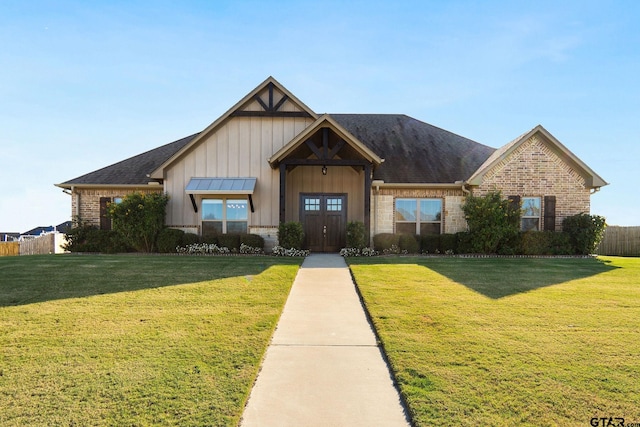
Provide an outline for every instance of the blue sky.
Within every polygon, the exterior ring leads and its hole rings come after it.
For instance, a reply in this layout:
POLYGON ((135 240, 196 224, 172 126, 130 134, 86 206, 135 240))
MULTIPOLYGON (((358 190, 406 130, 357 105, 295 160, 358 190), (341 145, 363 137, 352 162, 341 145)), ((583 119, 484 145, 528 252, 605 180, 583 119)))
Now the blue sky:
POLYGON ((640 197, 636 186, 640 180, 640 25, 640 2, 632 1, 321 1, 3 1, 0 16, 0 231, 25 231, 36 226, 57 224, 71 218, 70 197, 53 185, 202 130, 271 74, 317 113, 402 113, 496 148, 541 124, 610 184, 592 196, 592 213, 605 216, 609 225, 640 225, 640 197))

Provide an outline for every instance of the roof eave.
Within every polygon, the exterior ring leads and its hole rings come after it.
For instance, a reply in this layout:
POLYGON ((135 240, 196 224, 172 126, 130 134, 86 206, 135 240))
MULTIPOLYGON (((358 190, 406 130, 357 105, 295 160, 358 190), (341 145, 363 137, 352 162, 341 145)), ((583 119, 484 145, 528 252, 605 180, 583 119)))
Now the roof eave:
POLYGON ((146 184, 92 184, 72 183, 68 183, 54 184, 54 186, 64 189, 70 190, 75 189, 89 189, 112 188, 135 189, 147 189, 153 187, 162 187, 162 184, 156 181, 153 181, 146 184))

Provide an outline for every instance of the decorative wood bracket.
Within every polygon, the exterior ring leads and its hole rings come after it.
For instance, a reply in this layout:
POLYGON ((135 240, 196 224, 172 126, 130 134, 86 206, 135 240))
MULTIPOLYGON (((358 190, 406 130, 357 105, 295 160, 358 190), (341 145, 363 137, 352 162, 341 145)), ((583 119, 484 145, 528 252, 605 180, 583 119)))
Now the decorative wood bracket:
POLYGON ((267 86, 268 92, 268 103, 264 102, 259 93, 254 96, 253 99, 258 102, 263 109, 263 111, 235 111, 229 116, 236 117, 311 117, 311 115, 304 111, 296 111, 292 112, 284 111, 280 111, 280 109, 289 98, 285 93, 280 100, 274 104, 274 83, 270 82, 267 86))
POLYGON ((192 204, 195 213, 199 212, 198 211, 197 204, 195 200, 195 198, 193 194, 189 194, 192 204))

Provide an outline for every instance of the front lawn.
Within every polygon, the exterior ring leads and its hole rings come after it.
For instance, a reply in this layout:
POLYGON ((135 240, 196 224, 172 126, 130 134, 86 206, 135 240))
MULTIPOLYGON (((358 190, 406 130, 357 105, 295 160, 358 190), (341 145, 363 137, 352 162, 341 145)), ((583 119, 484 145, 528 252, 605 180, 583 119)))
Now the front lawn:
POLYGON ((379 257, 349 259, 350 266, 416 425, 508 426, 591 425, 591 418, 610 418, 617 426, 623 417, 627 424, 640 421, 640 258, 563 259, 379 257))
POLYGON ((237 425, 263 355, 285 302, 301 259, 248 257, 108 256, 56 256, 0 257, 0 425, 137 425, 237 425))

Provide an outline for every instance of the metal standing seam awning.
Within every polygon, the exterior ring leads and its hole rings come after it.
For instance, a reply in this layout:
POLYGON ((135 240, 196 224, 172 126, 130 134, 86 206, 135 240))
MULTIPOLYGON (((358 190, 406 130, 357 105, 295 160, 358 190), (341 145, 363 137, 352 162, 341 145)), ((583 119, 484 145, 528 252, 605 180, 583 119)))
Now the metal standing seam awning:
POLYGON ((197 206, 194 195, 248 195, 251 211, 254 212, 254 207, 252 197, 257 180, 255 177, 241 178, 214 178, 209 177, 205 178, 191 178, 184 191, 189 195, 195 212, 198 212, 197 206))

